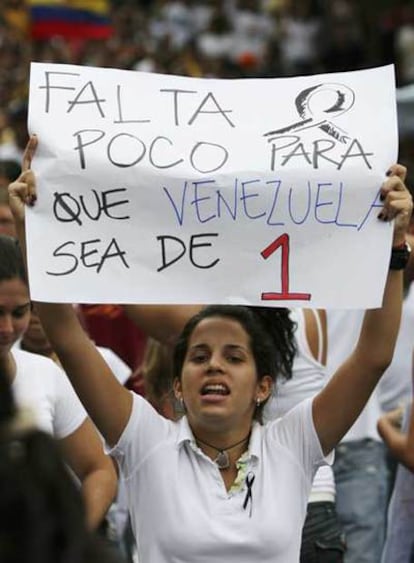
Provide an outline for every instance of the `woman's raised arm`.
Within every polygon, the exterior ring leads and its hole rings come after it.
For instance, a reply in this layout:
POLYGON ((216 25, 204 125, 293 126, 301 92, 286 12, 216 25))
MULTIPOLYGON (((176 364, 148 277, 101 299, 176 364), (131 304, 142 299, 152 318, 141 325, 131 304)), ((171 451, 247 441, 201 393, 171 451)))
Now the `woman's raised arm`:
MULTIPOLYGON (((98 351, 81 326, 75 311, 71 304, 39 303, 36 307, 47 336, 75 390, 91 418, 108 443, 112 445, 117 442, 129 419, 132 406, 132 395, 117 380, 98 351)), ((24 153, 21 174, 9 187, 9 199, 16 225, 17 232, 24 256, 26 255, 25 240, 25 205, 34 205, 37 198, 36 178, 31 168, 31 164, 37 145, 37 136, 31 136, 24 153)))
MULTIPOLYGON (((387 278, 382 308, 370 310, 366 312, 357 346, 351 355, 339 368, 325 388, 314 398, 313 413, 314 423, 324 452, 327 453, 333 449, 356 420, 382 375, 392 359, 400 322, 403 293, 403 270, 390 269, 387 278)), ((394 219, 393 249, 398 249, 403 246, 412 211, 412 198, 404 184, 406 173, 404 166, 394 165, 390 170, 389 176, 382 186, 381 197, 384 203, 379 219, 388 221, 394 219)))

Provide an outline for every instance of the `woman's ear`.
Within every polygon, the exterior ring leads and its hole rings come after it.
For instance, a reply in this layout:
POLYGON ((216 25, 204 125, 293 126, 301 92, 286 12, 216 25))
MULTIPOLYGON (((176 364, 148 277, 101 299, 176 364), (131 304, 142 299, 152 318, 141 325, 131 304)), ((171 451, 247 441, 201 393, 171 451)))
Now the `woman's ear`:
POLYGON ((174 395, 177 400, 182 400, 182 390, 181 381, 177 378, 175 378, 173 382, 173 387, 174 395))
POLYGON ((260 380, 257 385, 257 389, 256 400, 259 400, 260 403, 262 403, 268 399, 271 394, 273 386, 273 380, 271 376, 265 374, 260 380))

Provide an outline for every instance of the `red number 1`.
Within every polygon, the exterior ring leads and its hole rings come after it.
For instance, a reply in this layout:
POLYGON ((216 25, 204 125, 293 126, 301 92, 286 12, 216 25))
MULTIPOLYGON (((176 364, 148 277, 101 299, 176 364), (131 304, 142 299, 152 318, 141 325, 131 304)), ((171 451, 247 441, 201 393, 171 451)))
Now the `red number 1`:
POLYGON ((280 236, 261 252, 261 254, 264 259, 268 259, 279 247, 282 247, 281 272, 281 292, 270 292, 262 293, 261 298, 263 300, 300 300, 309 301, 311 297, 311 294, 305 293, 289 293, 289 262, 290 242, 289 235, 285 233, 280 236))

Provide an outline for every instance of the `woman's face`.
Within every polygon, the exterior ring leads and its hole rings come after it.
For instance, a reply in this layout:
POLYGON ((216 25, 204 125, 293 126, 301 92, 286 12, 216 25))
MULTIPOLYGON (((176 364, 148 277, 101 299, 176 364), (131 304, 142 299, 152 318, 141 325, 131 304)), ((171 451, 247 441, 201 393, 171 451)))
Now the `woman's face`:
POLYGON ((222 430, 231 430, 237 428, 248 430, 251 424, 257 400, 264 401, 270 393, 272 381, 269 375, 258 381, 256 367, 250 344, 249 336, 236 320, 220 317, 211 317, 201 321, 194 330, 190 338, 187 352, 184 362, 180 381, 175 382, 176 397, 184 399, 188 418, 195 432, 199 429, 222 430))
POLYGON ((22 336, 28 325, 30 318, 30 311, 31 307, 29 293, 27 285, 18 277, 0 282, 0 355, 8 353, 17 340, 22 336))
POLYGON ((39 318, 34 308, 33 308, 30 315, 29 322, 21 341, 23 349, 33 353, 48 356, 50 356, 53 352, 51 345, 44 331, 39 318))

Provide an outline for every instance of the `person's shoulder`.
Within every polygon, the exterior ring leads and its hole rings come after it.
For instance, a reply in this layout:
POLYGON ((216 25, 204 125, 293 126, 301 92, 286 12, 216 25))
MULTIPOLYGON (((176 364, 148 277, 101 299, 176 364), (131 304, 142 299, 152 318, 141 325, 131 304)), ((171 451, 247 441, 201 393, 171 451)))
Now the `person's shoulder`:
POLYGON ((264 425, 266 430, 273 429, 282 429, 296 426, 297 424, 301 424, 311 416, 312 411, 312 407, 313 397, 306 397, 300 401, 293 407, 289 411, 285 413, 281 416, 273 420, 271 420, 264 425))
POLYGON ((44 356, 23 350, 20 348, 15 347, 12 349, 12 353, 16 361, 36 364, 43 365, 47 365, 51 363, 54 364, 54 363, 51 359, 44 356))
POLYGON ((282 450, 291 454, 302 464, 305 455, 305 451, 313 451, 315 444, 318 444, 315 434, 314 426, 312 416, 312 398, 308 397, 299 403, 278 419, 269 422, 264 426, 263 435, 263 441, 273 448, 282 448, 282 450))
POLYGON ((33 375, 40 370, 44 377, 48 373, 57 375, 62 373, 62 369, 51 359, 46 357, 17 348, 13 348, 12 353, 17 365, 17 370, 29 368, 33 370, 33 375))

